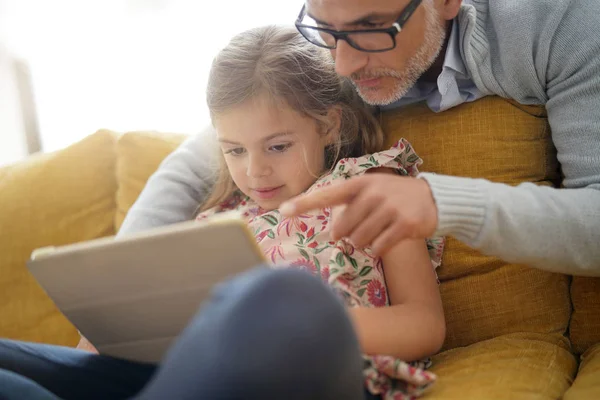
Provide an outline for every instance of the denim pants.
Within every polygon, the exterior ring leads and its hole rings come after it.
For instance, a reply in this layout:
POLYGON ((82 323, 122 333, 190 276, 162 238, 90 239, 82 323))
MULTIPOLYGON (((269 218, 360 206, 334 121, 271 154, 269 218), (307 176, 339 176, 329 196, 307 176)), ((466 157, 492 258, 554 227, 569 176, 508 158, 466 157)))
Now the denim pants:
POLYGON ((138 363, 59 346, 0 340, 0 400, 145 399, 202 399, 211 400, 258 399, 363 400, 370 397, 363 388, 362 363, 357 339, 344 307, 335 294, 318 278, 300 270, 258 268, 216 287, 211 297, 189 324, 158 365, 138 363))

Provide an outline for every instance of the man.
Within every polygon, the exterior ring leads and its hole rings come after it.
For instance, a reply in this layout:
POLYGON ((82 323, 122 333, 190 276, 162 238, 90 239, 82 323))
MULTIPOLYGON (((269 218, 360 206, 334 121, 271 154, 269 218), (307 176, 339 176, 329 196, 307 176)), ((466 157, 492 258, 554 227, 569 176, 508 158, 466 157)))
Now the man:
MULTIPOLYGON (((343 204, 347 206, 334 225, 335 236, 349 237, 358 245, 370 244, 379 254, 404 238, 423 238, 435 235, 451 235, 485 254, 551 271, 577 275, 600 275, 600 109, 600 38, 593 34, 600 22, 600 3, 594 0, 570 1, 405 0, 308 0, 297 21, 299 31, 315 45, 330 48, 339 74, 350 78, 364 101, 384 109, 398 107, 424 100, 432 110, 440 112, 490 94, 512 99, 520 103, 545 105, 564 180, 562 189, 537 186, 529 183, 514 187, 488 181, 423 173, 419 178, 368 175, 296 200, 282 207, 282 212, 292 214, 314 208, 343 204)), ((190 219, 211 181, 202 135, 188 140, 167 159, 151 179, 127 217, 120 234, 190 219)))

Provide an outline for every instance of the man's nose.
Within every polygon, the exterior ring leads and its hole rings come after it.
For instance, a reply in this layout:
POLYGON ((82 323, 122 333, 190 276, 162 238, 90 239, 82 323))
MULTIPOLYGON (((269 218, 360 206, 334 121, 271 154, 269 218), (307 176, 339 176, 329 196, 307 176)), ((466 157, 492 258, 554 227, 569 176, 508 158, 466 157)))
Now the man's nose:
POLYGON ((335 68, 337 73, 342 76, 349 77, 354 73, 359 71, 367 65, 368 61, 368 54, 353 48, 345 40, 338 40, 336 48, 331 51, 335 61, 335 68))
POLYGON ((250 156, 248 159, 247 172, 247 176, 255 178, 267 176, 270 172, 271 168, 268 162, 263 157, 259 156, 250 156))

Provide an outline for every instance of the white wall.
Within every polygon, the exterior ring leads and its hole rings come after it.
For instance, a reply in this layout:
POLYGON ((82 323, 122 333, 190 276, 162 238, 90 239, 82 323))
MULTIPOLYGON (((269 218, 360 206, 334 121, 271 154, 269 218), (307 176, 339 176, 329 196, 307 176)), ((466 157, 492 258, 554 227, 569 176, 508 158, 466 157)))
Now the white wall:
POLYGON ((15 76, 12 59, 0 41, 0 166, 16 161, 26 156, 27 152, 26 141, 15 76))
POLYGON ((14 72, 13 68, 12 59, 4 45, 6 41, 6 33, 4 29, 6 26, 5 0, 0 0, 0 165, 8 164, 20 159, 26 155, 26 144, 23 124, 14 72))
POLYGON ((63 147, 101 128, 123 131, 145 129, 193 133, 199 131, 209 122, 204 95, 208 72, 213 56, 233 35, 250 27, 269 23, 292 24, 304 0, 69 0, 4 0, 11 47, 28 61, 32 76, 43 148, 48 151, 63 147))

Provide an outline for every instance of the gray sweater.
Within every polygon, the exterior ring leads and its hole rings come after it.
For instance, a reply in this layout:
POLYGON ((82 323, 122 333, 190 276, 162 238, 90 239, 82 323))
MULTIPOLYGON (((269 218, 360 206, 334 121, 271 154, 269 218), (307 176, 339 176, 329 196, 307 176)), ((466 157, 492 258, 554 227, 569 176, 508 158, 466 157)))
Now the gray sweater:
MULTIPOLYGON (((552 271, 580 275, 600 275, 600 0, 471 0, 469 5, 462 6, 458 19, 462 57, 476 86, 484 93, 513 99, 523 104, 542 104, 546 106, 553 139, 564 176, 563 189, 543 187, 528 183, 513 187, 484 180, 428 174, 421 174, 430 184, 438 209, 439 222, 436 235, 451 235, 486 254, 552 271)), ((206 144, 215 133, 209 127, 205 132, 190 138, 165 160, 157 172, 153 175, 123 224, 120 234, 132 232, 190 219, 197 206, 204 198, 213 178, 212 164, 214 147, 206 144)))

